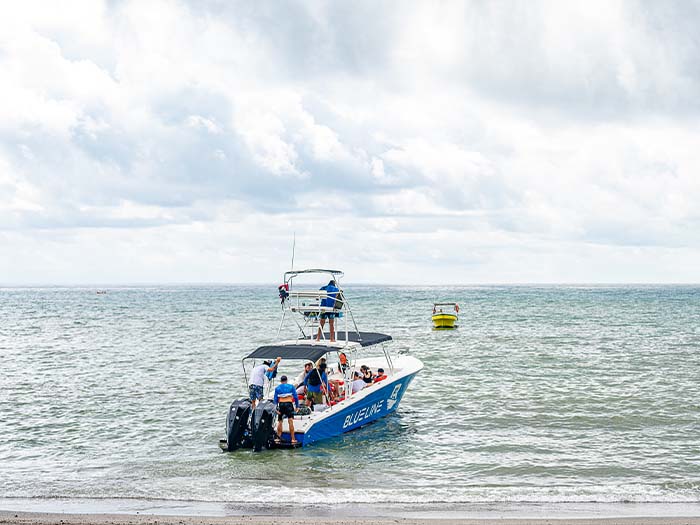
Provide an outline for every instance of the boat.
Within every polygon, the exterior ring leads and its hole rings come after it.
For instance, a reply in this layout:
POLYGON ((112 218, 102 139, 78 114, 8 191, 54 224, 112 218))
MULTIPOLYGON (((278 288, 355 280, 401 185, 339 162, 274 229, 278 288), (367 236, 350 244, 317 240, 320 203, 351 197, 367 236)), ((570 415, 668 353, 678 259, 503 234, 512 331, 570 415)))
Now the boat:
POLYGON ((447 302, 440 302, 433 305, 432 321, 435 329, 452 329, 456 327, 456 323, 458 320, 459 307, 457 303, 447 302))
MULTIPOLYGON (((304 447, 363 427, 396 411, 409 385, 424 366, 416 357, 391 352, 392 337, 387 334, 359 330, 346 296, 340 284, 343 272, 339 270, 310 269, 285 272, 283 284, 279 286, 282 309, 282 318, 277 332, 278 338, 290 324, 295 336, 267 345, 258 347, 241 360, 247 387, 249 382, 248 374, 251 367, 264 361, 282 358, 276 378, 268 381, 264 397, 253 410, 249 398, 236 399, 230 405, 226 420, 226 437, 219 441, 220 448, 226 452, 248 447, 254 450, 304 447), (284 369, 291 379, 310 361, 316 367, 322 358, 326 359, 331 390, 323 394, 323 403, 314 405, 313 410, 301 408, 294 415, 294 438, 289 434, 287 421, 283 421, 283 432, 281 436, 276 435, 277 413, 273 398, 276 382, 284 369), (352 394, 352 384, 355 371, 360 371, 363 364, 374 371, 383 368, 385 376, 352 394), (294 286, 295 279, 305 282, 310 276, 315 280, 334 280, 337 292, 314 289, 300 289, 294 286), (335 322, 324 326, 327 318, 332 318, 335 322)), ((300 407, 304 404, 300 396, 300 407)))

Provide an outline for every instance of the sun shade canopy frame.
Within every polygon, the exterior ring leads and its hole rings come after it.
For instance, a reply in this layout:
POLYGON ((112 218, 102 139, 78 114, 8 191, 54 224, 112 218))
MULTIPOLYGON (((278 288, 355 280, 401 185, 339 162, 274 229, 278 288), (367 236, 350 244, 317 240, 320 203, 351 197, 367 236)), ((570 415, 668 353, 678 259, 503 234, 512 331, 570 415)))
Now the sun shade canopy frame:
MULTIPOLYGON (((272 345, 261 346, 243 359, 274 359, 278 357, 289 360, 299 360, 316 361, 321 357, 330 352, 339 352, 344 350, 345 334, 341 332, 337 334, 337 345, 303 343, 272 345)), ((349 342, 354 343, 359 343, 361 347, 367 347, 392 340, 391 336, 384 334, 372 332, 361 332, 358 337, 358 333, 348 332, 349 342)), ((330 334, 326 334, 327 339, 330 334)))
POLYGON ((344 277, 344 272, 340 270, 326 269, 322 269, 318 268, 316 269, 312 269, 292 270, 284 273, 284 282, 286 283, 293 279, 294 277, 305 274, 323 274, 323 273, 332 275, 336 279, 344 277))
POLYGON ((323 345, 301 344, 294 344, 290 345, 268 345, 259 347, 244 359, 273 359, 280 357, 284 360, 299 360, 316 361, 327 353, 333 351, 340 351, 341 347, 335 347, 323 345))
MULTIPOLYGON (((347 332, 349 342, 359 343, 362 347, 366 347, 392 340, 392 336, 385 334, 373 332, 347 332)), ((336 338, 336 342, 345 342, 346 332, 338 332, 336 338)), ((326 331, 325 336, 327 340, 330 338, 330 334, 326 331)))

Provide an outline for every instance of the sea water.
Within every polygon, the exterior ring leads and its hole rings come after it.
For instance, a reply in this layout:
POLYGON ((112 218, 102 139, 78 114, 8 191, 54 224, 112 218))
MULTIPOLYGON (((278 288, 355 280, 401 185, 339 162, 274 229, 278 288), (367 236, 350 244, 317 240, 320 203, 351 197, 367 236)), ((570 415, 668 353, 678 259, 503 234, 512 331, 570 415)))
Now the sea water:
MULTIPOLYGON (((240 360, 258 346, 274 342, 281 313, 276 286, 114 287, 99 295, 94 288, 0 288, 0 498, 62 499, 66 501, 159 500, 224 503, 233 508, 328 505, 355 506, 394 504, 445 509, 471 504, 686 503, 700 503, 700 288, 687 286, 527 286, 424 287, 346 286, 346 295, 361 329, 392 334, 392 348, 423 360, 425 367, 410 386, 397 413, 364 428, 303 449, 224 453, 218 447, 230 401, 247 394, 240 360), (457 330, 433 331, 430 320, 433 301, 457 301, 461 308, 457 330)), ((281 371, 296 376, 300 363, 283 362, 281 371)))

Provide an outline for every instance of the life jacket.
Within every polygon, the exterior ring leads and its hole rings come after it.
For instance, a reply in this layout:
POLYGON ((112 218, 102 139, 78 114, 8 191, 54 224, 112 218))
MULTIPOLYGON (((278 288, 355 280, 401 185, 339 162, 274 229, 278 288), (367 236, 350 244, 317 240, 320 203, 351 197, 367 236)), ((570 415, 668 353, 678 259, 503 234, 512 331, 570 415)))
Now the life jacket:
POLYGON ((376 383, 382 381, 388 378, 386 374, 383 374, 378 376, 374 379, 375 384, 376 383))

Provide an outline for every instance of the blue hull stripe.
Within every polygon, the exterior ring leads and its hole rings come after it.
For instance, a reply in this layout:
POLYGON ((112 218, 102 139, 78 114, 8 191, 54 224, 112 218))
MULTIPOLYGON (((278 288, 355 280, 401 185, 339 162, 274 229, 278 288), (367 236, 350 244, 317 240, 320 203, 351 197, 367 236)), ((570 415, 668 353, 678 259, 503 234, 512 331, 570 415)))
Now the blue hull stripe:
POLYGON ((389 414, 397 409, 405 391, 416 374, 412 374, 395 382, 391 382, 379 388, 371 387, 376 390, 359 402, 338 410, 338 406, 328 409, 335 413, 314 424, 303 434, 296 434, 297 440, 303 439, 303 446, 325 439, 336 436, 363 426, 389 414))

